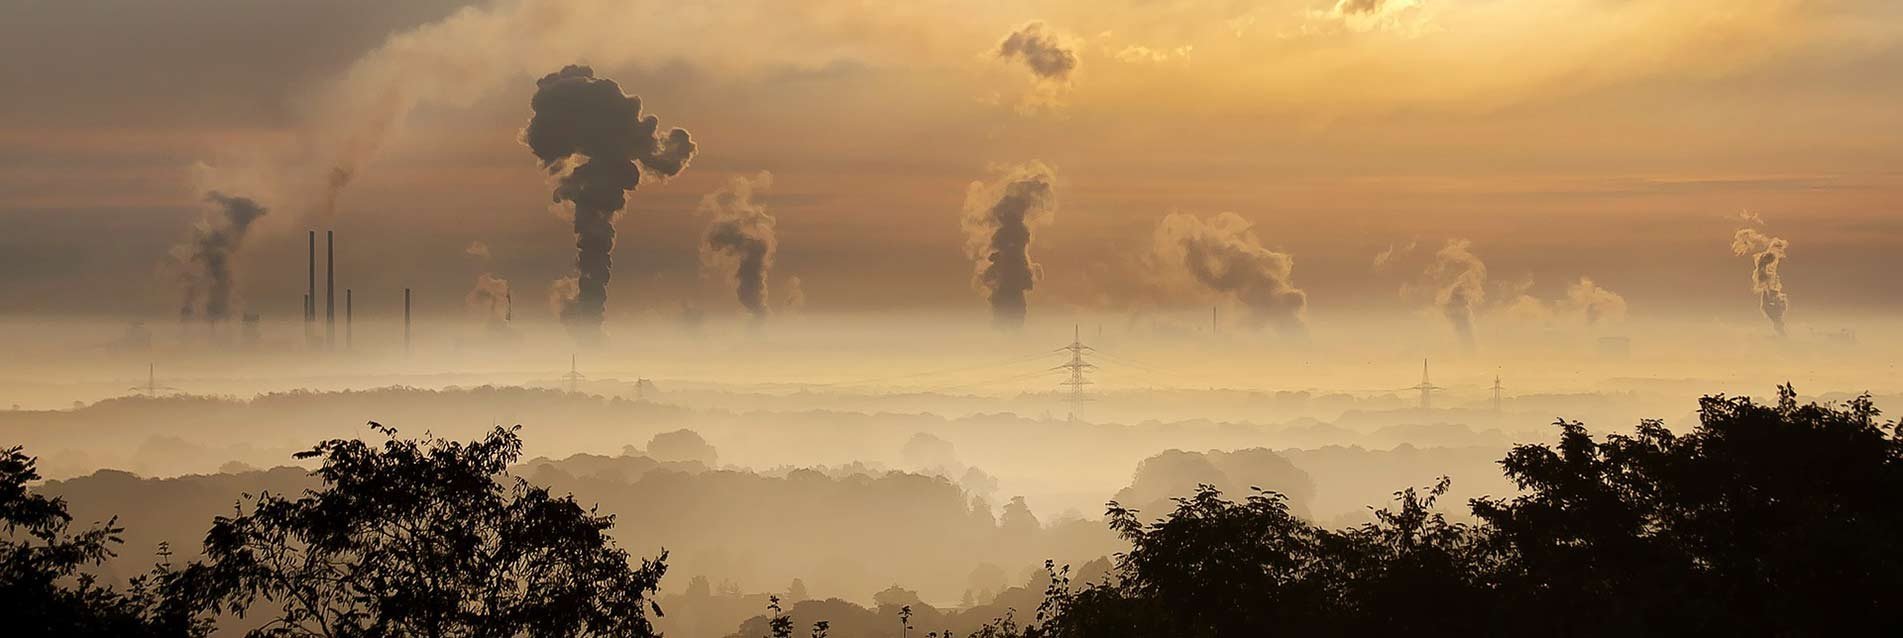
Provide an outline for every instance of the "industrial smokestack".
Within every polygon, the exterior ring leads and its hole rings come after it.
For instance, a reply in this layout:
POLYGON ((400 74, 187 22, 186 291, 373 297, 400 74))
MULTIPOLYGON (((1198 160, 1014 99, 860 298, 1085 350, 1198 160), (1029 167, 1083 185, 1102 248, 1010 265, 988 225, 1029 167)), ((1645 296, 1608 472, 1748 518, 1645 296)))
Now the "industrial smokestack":
POLYGON ((346 303, 345 344, 347 350, 352 348, 353 342, 353 316, 352 289, 346 288, 346 303))
POLYGON ((405 287, 404 292, 404 325, 403 330, 404 350, 406 354, 410 352, 411 348, 411 289, 405 287))
POLYGON ((309 230, 307 235, 308 243, 307 257, 308 261, 305 318, 306 338, 310 336, 311 328, 310 324, 315 320, 315 237, 314 230, 309 230))
POLYGON ((334 298, 334 231, 327 230, 327 264, 326 281, 325 344, 327 348, 334 348, 335 327, 334 298))
POLYGON ((561 317, 576 337, 589 339, 601 337, 615 238, 614 221, 626 203, 626 193, 635 189, 643 177, 666 179, 682 172, 697 150, 686 129, 674 128, 661 135, 657 117, 643 114, 641 99, 625 94, 615 81, 595 77, 590 66, 570 65, 537 81, 537 90, 531 101, 533 116, 520 136, 548 173, 558 179, 552 201, 572 203, 577 252, 573 297, 567 296, 568 286, 558 284, 561 317))

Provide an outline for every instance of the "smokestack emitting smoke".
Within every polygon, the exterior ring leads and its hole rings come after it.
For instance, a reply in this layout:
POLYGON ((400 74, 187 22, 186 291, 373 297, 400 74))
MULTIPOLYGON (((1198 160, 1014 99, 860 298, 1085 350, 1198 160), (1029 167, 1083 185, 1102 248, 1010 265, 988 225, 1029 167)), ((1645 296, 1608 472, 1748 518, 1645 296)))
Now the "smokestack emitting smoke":
POLYGON ((1209 289, 1232 297, 1248 309, 1248 320, 1255 325, 1270 324, 1279 332, 1293 337, 1306 334, 1305 318, 1306 293, 1292 284, 1293 259, 1289 255, 1265 248, 1247 220, 1233 213, 1223 212, 1205 221, 1189 214, 1169 213, 1159 223, 1154 234, 1154 248, 1164 263, 1182 266, 1193 279, 1209 289))
POLYGON ((201 317, 208 322, 226 321, 231 315, 234 293, 235 255, 240 248, 252 223, 267 213, 267 209, 249 198, 230 196, 213 190, 207 194, 205 200, 209 205, 195 225, 190 242, 174 249, 174 254, 188 268, 184 278, 184 293, 180 311, 181 318, 201 317))
POLYGON ((625 192, 635 190, 643 175, 664 179, 681 173, 697 150, 687 131, 677 127, 660 136, 657 117, 643 114, 640 97, 626 95, 613 80, 595 78, 589 66, 570 65, 540 79, 530 105, 534 113, 521 138, 558 183, 551 200, 572 203, 578 253, 573 296, 562 300, 560 315, 576 335, 595 337, 600 335, 611 271, 616 219, 625 204, 625 192))
POLYGON ((1780 266, 1785 257, 1788 244, 1787 240, 1766 235, 1752 228, 1744 228, 1735 232, 1732 245, 1733 253, 1740 256, 1750 255, 1753 261, 1752 288, 1760 297, 1760 308, 1765 317, 1770 320, 1776 333, 1780 336, 1786 335, 1785 316, 1788 306, 1788 300, 1781 281, 1780 266))
POLYGON ((350 349, 354 341, 353 320, 353 300, 352 289, 347 288, 346 293, 345 316, 345 343, 346 349, 350 349))
POLYGON ((994 320, 1000 327, 1015 328, 1023 325, 1027 312, 1027 294, 1042 277, 1042 268, 1029 255, 1033 227, 1052 224, 1058 207, 1054 170, 1040 162, 1032 162, 1003 170, 994 182, 974 181, 968 188, 960 224, 967 236, 966 253, 975 263, 974 285, 987 292, 994 320))
POLYGON ((711 269, 731 265, 738 301, 757 320, 769 315, 767 278, 777 252, 776 222, 763 205, 753 200, 755 192, 771 188, 772 173, 762 171, 752 178, 736 176, 725 186, 703 197, 699 206, 700 212, 711 216, 700 250, 703 266, 711 269))
POLYGON ((405 288, 403 302, 403 336, 404 350, 407 355, 411 350, 411 288, 405 288))
POLYGON ((309 337, 310 323, 315 321, 315 231, 310 229, 307 233, 307 285, 305 315, 306 328, 306 337, 309 337))
POLYGON ((1435 255, 1435 261, 1427 272, 1436 289, 1435 305, 1452 325, 1463 346, 1471 350, 1475 345, 1474 311, 1484 299, 1487 276, 1486 265, 1470 251, 1471 242, 1464 239, 1449 240, 1435 255))
POLYGON ((477 276, 475 284, 465 297, 465 304, 471 314, 481 318, 492 326, 504 325, 509 321, 511 292, 508 281, 489 273, 484 273, 477 276))

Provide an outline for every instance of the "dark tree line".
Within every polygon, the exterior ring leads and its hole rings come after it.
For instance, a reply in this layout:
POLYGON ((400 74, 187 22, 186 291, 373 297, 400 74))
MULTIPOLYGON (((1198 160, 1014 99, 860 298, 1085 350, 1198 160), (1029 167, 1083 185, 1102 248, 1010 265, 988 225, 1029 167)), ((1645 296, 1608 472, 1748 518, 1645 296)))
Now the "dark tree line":
POLYGON ((1896 635, 1903 625, 1892 604, 1903 584, 1903 443, 1898 422, 1882 423, 1867 397, 1840 407, 1798 404, 1787 386, 1772 406, 1741 398, 1703 398, 1697 428, 1678 436, 1656 421, 1643 422, 1634 434, 1596 438, 1577 422, 1561 421, 1558 444, 1517 446, 1500 464, 1522 491, 1519 497, 1470 501, 1474 524, 1451 522, 1434 508, 1445 481, 1424 493, 1406 489, 1368 525, 1340 530, 1323 529, 1291 515, 1282 496, 1261 492, 1233 501, 1210 487, 1182 499, 1160 520, 1145 523, 1137 512, 1110 504, 1109 523, 1131 546, 1105 581, 1053 588, 1029 626, 995 623, 978 634, 1000 636, 1535 635, 1896 635))
MULTIPOLYGON (((1436 507, 1448 484, 1404 490, 1367 525, 1328 529, 1296 516, 1280 494, 1256 492, 1235 500, 1206 485, 1155 520, 1112 502, 1107 524, 1130 545, 1106 573, 1074 584, 1066 569, 1051 568, 1041 605, 966 633, 991 637, 1357 635, 1738 635, 1897 634, 1903 625, 1889 603, 1903 591, 1903 434, 1864 398, 1839 406, 1799 404, 1788 386, 1770 406, 1742 398, 1706 397, 1695 429, 1679 435, 1650 420, 1632 434, 1595 437, 1579 423, 1562 421, 1557 444, 1518 446, 1500 464, 1521 495, 1471 500, 1472 522, 1452 521, 1436 507)), ((0 454, 0 628, 9 636, 198 636, 239 614, 255 636, 650 636, 664 557, 636 562, 605 535, 614 520, 506 473, 522 445, 514 430, 499 429, 472 443, 401 439, 385 428, 386 443, 328 440, 303 455, 321 460, 321 487, 296 496, 258 493, 212 523, 201 560, 176 567, 163 562, 122 588, 103 587, 86 572, 111 553, 119 532, 113 522, 75 529, 63 502, 32 493, 34 460, 17 447, 0 454)), ((776 601, 762 628, 775 637, 801 633, 851 638, 842 627, 794 622, 776 601)), ((913 606, 900 605, 900 618, 877 635, 915 634, 913 606)))

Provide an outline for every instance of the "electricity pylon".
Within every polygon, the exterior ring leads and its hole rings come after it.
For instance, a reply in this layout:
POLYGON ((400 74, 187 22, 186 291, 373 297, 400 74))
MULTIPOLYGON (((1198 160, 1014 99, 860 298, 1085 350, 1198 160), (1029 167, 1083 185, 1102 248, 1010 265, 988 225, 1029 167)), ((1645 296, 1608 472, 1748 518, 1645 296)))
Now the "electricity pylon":
POLYGON ((1097 367, 1084 359, 1084 352, 1095 350, 1081 342, 1080 329, 1074 327, 1074 341, 1061 349, 1070 353, 1070 360, 1052 370, 1067 370, 1070 376, 1058 384, 1069 389, 1065 400, 1070 406, 1069 420, 1075 420, 1075 412, 1080 404, 1089 400, 1084 391, 1086 386, 1094 383, 1085 376, 1088 370, 1097 367))

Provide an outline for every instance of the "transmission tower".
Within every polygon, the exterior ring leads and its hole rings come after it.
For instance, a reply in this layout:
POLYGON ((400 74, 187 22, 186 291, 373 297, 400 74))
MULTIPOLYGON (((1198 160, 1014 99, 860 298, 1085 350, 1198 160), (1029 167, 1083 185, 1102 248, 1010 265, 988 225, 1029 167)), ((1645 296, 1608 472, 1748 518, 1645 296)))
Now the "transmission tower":
POLYGON ((1420 384, 1406 389, 1419 391, 1420 395, 1419 404, 1419 409, 1423 411, 1432 410, 1432 393, 1446 389, 1432 384, 1431 383, 1428 370, 1428 361, 1425 357, 1423 361, 1422 376, 1420 384))
POLYGON ((164 392, 174 392, 178 389, 168 386, 161 386, 156 383, 155 368, 155 364, 148 363, 148 377, 147 382, 143 385, 130 387, 129 390, 135 393, 149 397, 155 397, 164 392))
POLYGON ((1497 417, 1501 412, 1502 408, 1502 392, 1504 388, 1501 382, 1500 374, 1496 371, 1496 376, 1491 389, 1493 393, 1492 400, 1492 410, 1497 417))
POLYGON ((568 382, 568 393, 578 393, 579 383, 587 377, 579 372, 576 365, 576 355, 571 354, 571 369, 563 378, 568 382))
POLYGON ((1076 411, 1081 403, 1088 401, 1089 397, 1085 393, 1085 386, 1093 384, 1086 376, 1087 371, 1097 366, 1084 360, 1084 353, 1095 350, 1081 342, 1080 329, 1074 327, 1074 341, 1061 349, 1070 353, 1070 360, 1052 370, 1068 370, 1069 376, 1058 384, 1068 388, 1066 401, 1070 406, 1069 419, 1074 420, 1076 411))

